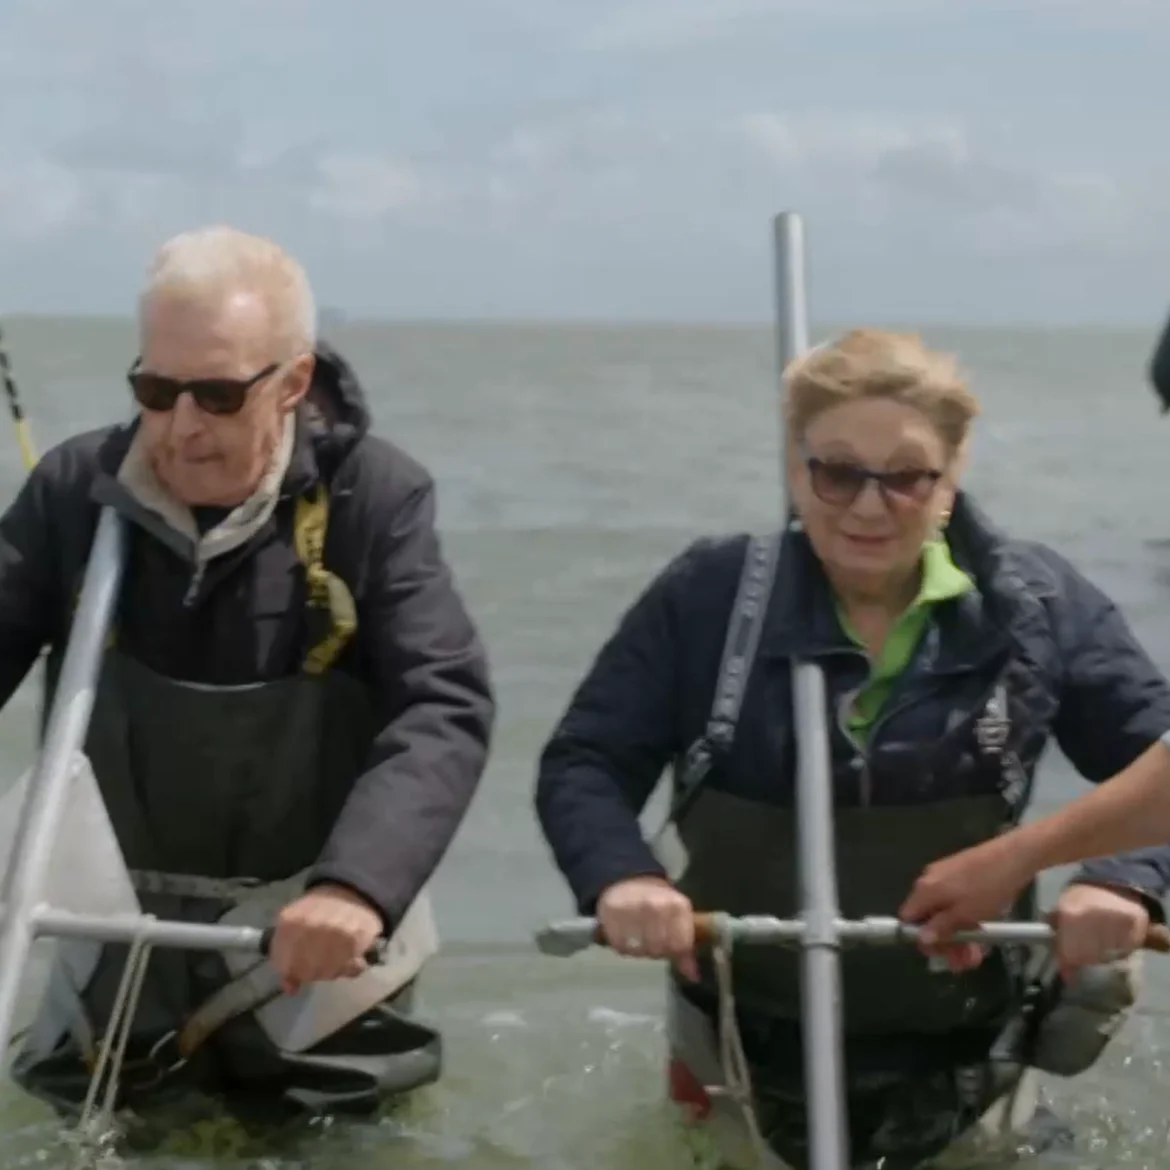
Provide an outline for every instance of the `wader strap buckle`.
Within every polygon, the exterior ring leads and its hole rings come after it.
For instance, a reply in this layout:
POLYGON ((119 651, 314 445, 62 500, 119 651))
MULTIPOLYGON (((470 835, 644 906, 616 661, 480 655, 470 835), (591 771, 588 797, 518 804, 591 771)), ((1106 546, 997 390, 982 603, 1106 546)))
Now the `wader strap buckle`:
POLYGON ((1000 682, 975 725, 975 738, 981 751, 989 760, 997 762, 1001 770, 1000 793, 1009 810, 1007 825, 1012 826, 1018 823, 1027 807, 1031 791, 1031 781, 1011 743, 1012 726, 1006 685, 1000 682))
POLYGON ((189 1059, 179 1053, 177 1044, 178 1034, 176 1030, 172 1030, 158 1039, 143 1057, 125 1063, 122 1079, 123 1087, 128 1093, 143 1093, 155 1088, 183 1069, 189 1059))
POLYGON ((233 1020, 263 1006, 279 996, 282 990, 278 978, 264 959, 213 994, 191 1014, 183 1025, 162 1035, 141 1058, 125 1062, 122 1084, 131 1093, 142 1093, 156 1088, 180 1073, 216 1032, 233 1020))
POLYGON ((136 1081, 134 1088, 140 1091, 156 1087, 182 1070, 205 1044, 222 1028, 235 1019, 257 1010, 280 996, 283 990, 279 977, 266 959, 262 959, 238 977, 222 987, 199 1006, 180 1027, 165 1034, 154 1044, 144 1058, 135 1064, 135 1071, 150 1074, 136 1081))

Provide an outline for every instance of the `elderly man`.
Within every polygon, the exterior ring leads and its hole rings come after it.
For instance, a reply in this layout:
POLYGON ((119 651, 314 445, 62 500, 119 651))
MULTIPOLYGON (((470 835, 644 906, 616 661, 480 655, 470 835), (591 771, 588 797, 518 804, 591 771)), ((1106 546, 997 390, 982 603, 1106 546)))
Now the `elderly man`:
MULTIPOLYGON (((85 747, 144 910, 163 918, 276 925, 268 957, 280 980, 275 1003, 258 1003, 263 980, 218 954, 155 950, 140 999, 122 1086, 140 1101, 163 1086, 193 1082, 236 1100, 361 1111, 439 1076, 439 1037, 408 1012, 414 979, 436 944, 424 890, 465 815, 485 764, 494 712, 484 651, 452 581, 435 533, 435 488, 426 471, 400 449, 372 435, 363 392, 346 361, 316 340, 313 299, 302 268, 273 243, 223 227, 179 235, 160 249, 139 302, 140 352, 128 375, 138 412, 135 421, 71 439, 44 456, 0 522, 0 699, 9 698, 46 644, 52 688, 101 505, 114 507, 128 522, 128 562, 85 747), (380 936, 392 939, 389 965, 366 967, 363 957, 380 936)), ((126 948, 73 946, 64 956, 16 1067, 25 1088, 67 1110, 82 1097, 125 965, 126 948)))

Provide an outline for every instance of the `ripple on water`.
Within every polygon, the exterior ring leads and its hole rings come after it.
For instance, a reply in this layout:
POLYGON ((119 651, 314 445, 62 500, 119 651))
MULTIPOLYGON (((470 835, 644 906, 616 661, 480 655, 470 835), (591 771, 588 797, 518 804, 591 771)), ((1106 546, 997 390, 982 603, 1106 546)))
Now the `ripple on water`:
MULTIPOLYGON (((457 1165, 482 1170, 715 1170, 717 1160, 700 1135, 687 1131, 664 1100, 661 978, 635 965, 605 959, 558 967, 561 979, 549 979, 547 966, 524 961, 447 962, 430 988, 430 1005, 447 1028, 447 1073, 442 1081, 386 1116, 362 1122, 320 1120, 280 1134, 249 1132, 205 1101, 187 1102, 173 1129, 139 1129, 113 1159, 81 1164, 103 1170, 202 1170, 230 1166, 261 1170, 349 1170, 353 1167, 419 1170, 457 1165)), ((1165 1069, 1170 1031, 1164 1018, 1144 1015, 1134 1020, 1092 1072, 1072 1082, 1051 1082, 1054 1106, 1077 1130, 1073 1145, 1016 1163, 1042 1170, 1095 1170, 1121 1166, 1141 1170, 1164 1170, 1170 1145, 1170 1113, 1165 1104, 1165 1069)), ((13 1094, 0 1110, 0 1170, 75 1170, 77 1153, 41 1107, 13 1094)))

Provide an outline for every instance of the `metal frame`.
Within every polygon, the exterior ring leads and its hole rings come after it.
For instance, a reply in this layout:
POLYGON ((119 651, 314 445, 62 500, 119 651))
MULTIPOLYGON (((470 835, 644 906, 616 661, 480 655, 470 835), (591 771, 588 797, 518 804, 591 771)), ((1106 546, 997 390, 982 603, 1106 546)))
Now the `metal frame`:
POLYGON ((121 584, 125 550, 124 521, 109 507, 101 511, 42 746, 31 776, 0 891, 0 1052, 8 1052, 13 1034, 16 1009, 32 943, 39 936, 82 938, 102 942, 129 942, 138 939, 151 945, 191 949, 264 951, 267 933, 259 929, 158 920, 148 915, 104 916, 73 913, 41 903, 55 839, 67 803, 74 760, 84 749, 105 646, 121 584))
POLYGON ((44 738, 31 778, 2 886, 5 911, 0 931, 0 1052, 9 1050, 17 1002, 30 950, 37 929, 34 922, 49 867, 55 836, 68 798, 72 760, 83 748, 93 707, 102 654, 121 583, 124 554, 123 521, 108 507, 100 515, 44 738))

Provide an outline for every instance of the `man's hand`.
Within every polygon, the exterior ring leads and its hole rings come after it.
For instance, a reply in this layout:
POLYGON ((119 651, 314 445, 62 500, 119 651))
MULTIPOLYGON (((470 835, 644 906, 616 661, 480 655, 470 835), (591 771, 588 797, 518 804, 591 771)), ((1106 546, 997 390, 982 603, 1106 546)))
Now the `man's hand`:
POLYGON ((937 861, 925 868, 898 913, 903 922, 922 924, 920 947, 925 953, 945 957, 952 970, 959 971, 977 965, 983 957, 983 950, 974 944, 956 944, 948 941, 956 931, 977 927, 982 921, 999 919, 1010 907, 1035 874, 1034 867, 1011 832, 937 861))
POLYGON ((286 994, 294 994, 305 984, 361 974, 366 968, 364 956, 384 929, 382 917, 367 901, 345 887, 323 884, 313 888, 283 908, 277 919, 269 952, 269 960, 281 977, 286 994))
POLYGON ((1149 924, 1149 913, 1140 895, 1135 892, 1105 888, 1084 884, 1074 884, 1065 889, 1049 917, 1056 934, 1056 952, 1062 976, 1067 980, 1077 969, 1123 957, 1142 947, 1149 924))

